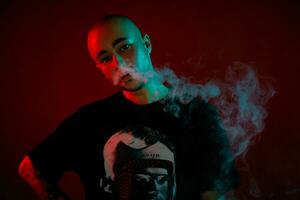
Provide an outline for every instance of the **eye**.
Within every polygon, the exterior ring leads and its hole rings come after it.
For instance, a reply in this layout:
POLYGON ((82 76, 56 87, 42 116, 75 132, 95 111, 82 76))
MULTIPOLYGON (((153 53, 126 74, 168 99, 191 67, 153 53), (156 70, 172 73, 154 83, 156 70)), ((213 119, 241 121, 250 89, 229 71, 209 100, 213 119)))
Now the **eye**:
POLYGON ((108 56, 104 57, 100 59, 100 63, 104 63, 109 62, 112 60, 112 56, 108 56))
POLYGON ((119 50, 122 52, 123 52, 131 48, 131 44, 125 44, 121 46, 119 50))
POLYGON ((146 183, 150 181, 150 177, 149 176, 141 175, 135 175, 135 177, 134 177, 136 182, 142 183, 140 184, 146 183))
POLYGON ((158 182, 158 183, 163 184, 168 181, 168 177, 164 175, 160 175, 162 176, 157 176, 156 179, 158 182))

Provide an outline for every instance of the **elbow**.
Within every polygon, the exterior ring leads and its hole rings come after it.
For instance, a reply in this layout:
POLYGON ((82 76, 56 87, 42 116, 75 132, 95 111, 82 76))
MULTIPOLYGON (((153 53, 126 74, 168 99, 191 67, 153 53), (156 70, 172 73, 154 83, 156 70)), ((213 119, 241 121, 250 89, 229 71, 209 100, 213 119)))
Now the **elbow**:
POLYGON ((18 167, 18 173, 22 178, 26 180, 30 173, 30 169, 32 168, 32 163, 29 157, 26 155, 20 163, 18 167))

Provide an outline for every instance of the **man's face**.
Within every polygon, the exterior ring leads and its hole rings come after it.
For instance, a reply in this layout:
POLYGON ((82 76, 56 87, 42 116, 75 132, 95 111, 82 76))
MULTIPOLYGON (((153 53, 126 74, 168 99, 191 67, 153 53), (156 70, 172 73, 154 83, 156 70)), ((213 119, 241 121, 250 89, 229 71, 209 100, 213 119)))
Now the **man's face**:
POLYGON ((152 168, 146 168, 139 172, 135 174, 134 175, 134 186, 136 187, 135 192, 135 199, 152 200, 167 200, 168 196, 168 190, 169 178, 168 174, 167 169, 161 168, 156 168, 150 167, 152 168))
POLYGON ((114 86, 121 88, 122 90, 135 91, 143 87, 145 80, 145 74, 152 71, 152 66, 150 56, 151 46, 149 49, 150 43, 148 36, 142 37, 137 27, 130 21, 123 19, 113 19, 94 29, 90 33, 88 39, 88 45, 89 51, 97 66, 114 86))

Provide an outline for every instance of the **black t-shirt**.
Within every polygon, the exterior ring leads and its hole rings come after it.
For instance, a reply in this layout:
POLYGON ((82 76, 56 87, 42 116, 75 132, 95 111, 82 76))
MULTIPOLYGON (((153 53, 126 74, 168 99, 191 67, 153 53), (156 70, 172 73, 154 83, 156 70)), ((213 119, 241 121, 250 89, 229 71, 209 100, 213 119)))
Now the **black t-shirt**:
POLYGON ((106 142, 113 134, 130 125, 142 125, 150 127, 167 136, 176 149, 176 158, 177 200, 186 199, 200 199, 200 194, 205 191, 214 189, 226 191, 238 184, 238 176, 234 167, 234 162, 225 133, 221 125, 220 120, 215 109, 209 104, 203 101, 196 99, 186 105, 167 100, 163 102, 157 102, 145 105, 137 105, 124 98, 123 94, 120 92, 103 100, 84 106, 79 109, 60 124, 57 129, 29 153, 30 158, 34 164, 44 177, 51 182, 56 183, 66 171, 73 171, 79 175, 85 190, 86 199, 105 200, 110 198, 110 193, 105 192, 105 183, 100 184, 105 174, 104 167, 103 148, 106 142))

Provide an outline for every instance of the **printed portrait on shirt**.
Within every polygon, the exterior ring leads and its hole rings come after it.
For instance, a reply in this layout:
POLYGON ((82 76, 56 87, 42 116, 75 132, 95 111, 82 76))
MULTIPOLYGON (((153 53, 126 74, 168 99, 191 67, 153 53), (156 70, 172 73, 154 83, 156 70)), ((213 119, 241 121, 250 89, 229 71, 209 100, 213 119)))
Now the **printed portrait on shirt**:
POLYGON ((145 126, 138 125, 127 127, 112 135, 106 143, 103 150, 104 165, 106 176, 106 184, 102 184, 104 180, 100 180, 100 184, 106 192, 112 193, 114 199, 123 200, 171 200, 175 199, 176 189, 175 162, 175 153, 174 146, 167 140, 165 136, 154 130, 145 126))

